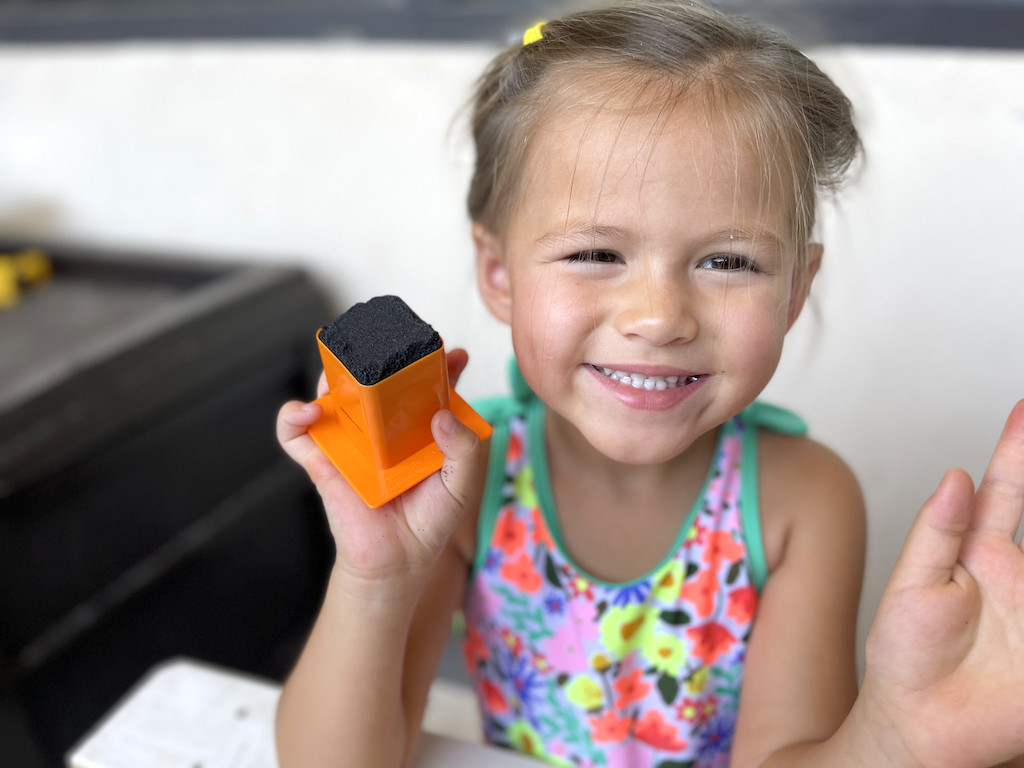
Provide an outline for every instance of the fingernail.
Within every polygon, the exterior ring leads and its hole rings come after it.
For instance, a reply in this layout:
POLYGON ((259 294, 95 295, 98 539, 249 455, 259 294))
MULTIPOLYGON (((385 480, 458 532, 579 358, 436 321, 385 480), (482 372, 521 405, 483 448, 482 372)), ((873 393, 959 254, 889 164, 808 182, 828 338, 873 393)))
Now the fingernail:
POLYGON ((443 410, 439 412, 438 425, 439 429, 446 434, 450 435, 454 433, 458 425, 456 420, 451 411, 443 410))

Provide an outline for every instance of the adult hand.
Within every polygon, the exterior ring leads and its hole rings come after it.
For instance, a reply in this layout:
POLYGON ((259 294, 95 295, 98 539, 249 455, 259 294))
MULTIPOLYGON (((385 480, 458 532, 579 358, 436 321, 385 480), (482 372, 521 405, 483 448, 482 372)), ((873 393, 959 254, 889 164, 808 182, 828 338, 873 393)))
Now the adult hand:
MULTIPOLYGON (((379 589, 385 582, 417 591, 464 513, 478 503, 484 473, 485 453, 476 434, 460 422, 448 411, 439 411, 431 421, 432 435, 446 457, 442 469, 397 498, 377 509, 368 508, 306 432, 320 415, 319 405, 293 401, 282 406, 277 419, 277 436, 288 455, 305 469, 322 498, 337 551, 336 570, 340 569, 351 587, 366 590, 366 597, 373 599, 388 596, 379 589)), ((454 387, 469 358, 464 350, 456 349, 447 354, 449 379, 454 387)), ((322 376, 318 394, 326 393, 326 385, 322 376)))
POLYGON ((880 717, 886 737, 895 751, 893 763, 942 768, 984 768, 1024 753, 1024 553, 1014 540, 1024 509, 1024 404, 1022 400, 1012 411, 977 492, 966 472, 950 470, 915 520, 885 592, 867 643, 867 667, 862 694, 880 717))

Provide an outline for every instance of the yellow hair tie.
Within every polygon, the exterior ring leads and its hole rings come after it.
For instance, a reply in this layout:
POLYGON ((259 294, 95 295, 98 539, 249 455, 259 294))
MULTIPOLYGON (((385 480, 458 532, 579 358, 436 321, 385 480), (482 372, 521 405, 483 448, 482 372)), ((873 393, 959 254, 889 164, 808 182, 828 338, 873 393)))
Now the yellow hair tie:
POLYGON ((522 43, 523 47, 529 45, 542 39, 543 35, 542 29, 546 23, 546 21, 540 21, 525 31, 523 36, 522 43))

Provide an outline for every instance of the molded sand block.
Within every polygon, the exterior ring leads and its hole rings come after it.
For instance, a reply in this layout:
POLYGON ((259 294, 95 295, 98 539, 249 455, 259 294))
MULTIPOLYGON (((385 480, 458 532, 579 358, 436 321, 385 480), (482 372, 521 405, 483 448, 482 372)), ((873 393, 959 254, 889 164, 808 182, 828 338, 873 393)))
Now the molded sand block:
POLYGON ((321 330, 319 338, 360 385, 371 386, 442 347, 442 340, 436 331, 413 312, 403 300, 396 296, 380 296, 363 303, 357 303, 321 330))
POLYGON ((433 414, 449 405, 449 386, 446 361, 440 336, 397 296, 383 296, 355 306, 320 331, 318 338, 329 387, 342 427, 367 458, 383 469, 394 466, 433 441, 429 423, 433 414))
POLYGON ((330 392, 318 400, 325 413, 309 430, 312 437, 369 506, 375 507, 397 496, 440 468, 444 459, 430 432, 430 423, 436 411, 447 408, 483 439, 490 435, 490 426, 450 389, 442 339, 431 326, 423 321, 397 296, 384 296, 356 305, 317 333, 317 340, 330 392))

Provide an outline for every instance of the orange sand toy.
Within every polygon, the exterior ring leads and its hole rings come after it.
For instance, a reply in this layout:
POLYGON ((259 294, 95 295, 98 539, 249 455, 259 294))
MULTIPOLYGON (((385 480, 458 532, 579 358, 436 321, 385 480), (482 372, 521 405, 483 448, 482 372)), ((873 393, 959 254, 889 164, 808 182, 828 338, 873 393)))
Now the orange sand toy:
POLYGON ((444 456, 432 438, 430 420, 437 411, 446 408, 484 440, 491 435, 491 427, 449 385, 444 345, 373 385, 361 385, 322 341, 318 331, 317 341, 330 392, 315 401, 322 407, 322 416, 309 430, 309 434, 369 507, 376 508, 391 500, 440 469, 444 456))

